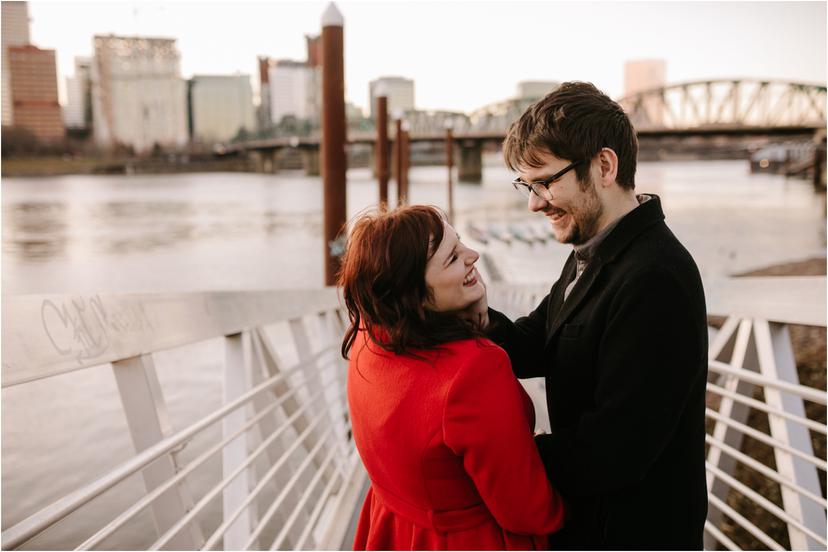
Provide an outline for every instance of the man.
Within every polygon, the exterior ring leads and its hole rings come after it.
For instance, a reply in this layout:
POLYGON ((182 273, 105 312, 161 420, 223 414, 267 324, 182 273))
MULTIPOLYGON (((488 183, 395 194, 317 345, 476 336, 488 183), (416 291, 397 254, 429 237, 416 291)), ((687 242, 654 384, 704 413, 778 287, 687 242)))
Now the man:
POLYGON ((692 257, 666 226, 658 196, 635 195, 634 182, 638 144, 632 125, 620 106, 589 83, 569 82, 533 105, 513 124, 503 145, 506 164, 520 176, 513 184, 528 197, 528 210, 548 216, 557 240, 574 246, 560 277, 536 309, 516 322, 489 308, 488 336, 507 350, 518 378, 545 377, 551 433, 535 438, 550 479, 569 504, 570 518, 561 532, 551 536, 551 549, 700 549, 707 508, 704 457, 704 419, 707 360, 706 310, 701 278, 692 257))

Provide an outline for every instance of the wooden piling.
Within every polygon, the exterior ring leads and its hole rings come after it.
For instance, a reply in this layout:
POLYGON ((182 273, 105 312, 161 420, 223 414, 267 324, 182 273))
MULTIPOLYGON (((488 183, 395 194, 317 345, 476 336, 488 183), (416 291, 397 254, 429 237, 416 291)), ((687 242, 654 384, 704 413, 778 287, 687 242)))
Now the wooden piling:
POLYGON ((334 3, 330 3, 322 16, 322 137, 321 142, 324 203, 324 218, 323 231, 324 235, 325 285, 335 285, 341 257, 344 252, 344 246, 346 214, 346 173, 347 163, 345 147, 346 141, 346 124, 344 90, 344 58, 343 35, 344 19, 334 3))
POLYGON ((402 120, 397 118, 395 122, 394 163, 395 178, 397 189, 397 205, 404 205, 403 164, 403 139, 402 120))
POLYGON ((401 192, 402 204, 407 205, 409 197, 409 179, 410 157, 410 138, 406 123, 403 123, 402 127, 401 142, 401 163, 402 167, 401 174, 402 194, 401 192))
POLYGON ((454 224, 453 201, 453 183, 452 179, 453 161, 453 132, 451 126, 446 129, 445 145, 448 182, 448 215, 449 223, 454 224))
POLYGON ((375 148, 376 168, 379 190, 379 201, 381 205, 388 203, 388 190, 389 170, 388 153, 389 155, 388 132, 387 96, 381 95, 376 97, 376 126, 377 132, 375 148))

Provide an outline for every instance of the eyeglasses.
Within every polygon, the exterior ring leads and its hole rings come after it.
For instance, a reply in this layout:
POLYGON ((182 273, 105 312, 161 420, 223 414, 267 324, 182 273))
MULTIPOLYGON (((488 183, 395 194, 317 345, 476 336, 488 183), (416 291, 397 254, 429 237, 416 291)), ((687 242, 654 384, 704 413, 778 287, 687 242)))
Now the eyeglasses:
POLYGON ((568 172, 585 161, 579 160, 570 164, 560 171, 545 179, 538 181, 534 181, 530 183, 525 182, 518 177, 512 183, 513 187, 528 199, 533 191, 536 196, 546 200, 549 196, 549 186, 553 183, 561 178, 568 172))

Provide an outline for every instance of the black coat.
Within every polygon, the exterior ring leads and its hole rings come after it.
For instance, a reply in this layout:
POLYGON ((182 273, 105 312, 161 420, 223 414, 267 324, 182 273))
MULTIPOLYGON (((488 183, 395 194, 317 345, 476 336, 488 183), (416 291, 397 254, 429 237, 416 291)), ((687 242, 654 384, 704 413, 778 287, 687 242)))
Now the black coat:
POLYGON ((659 199, 654 196, 624 217, 597 248, 593 258, 564 303, 564 288, 575 278, 576 262, 571 254, 559 279, 535 311, 513 323, 504 315, 490 308, 489 336, 508 352, 518 378, 545 377, 551 434, 535 438, 549 477, 568 503, 571 517, 562 531, 551 536, 551 549, 701 549, 707 506, 704 442, 705 391, 707 375, 707 327, 705 301, 700 274, 691 256, 666 226, 659 199))

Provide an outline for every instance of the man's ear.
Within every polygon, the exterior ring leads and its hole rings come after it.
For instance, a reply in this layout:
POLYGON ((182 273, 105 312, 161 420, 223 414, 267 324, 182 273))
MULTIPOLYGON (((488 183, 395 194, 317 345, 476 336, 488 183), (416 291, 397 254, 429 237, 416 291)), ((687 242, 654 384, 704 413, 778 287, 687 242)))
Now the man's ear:
POLYGON ((602 148, 598 155, 600 167, 600 182, 603 187, 607 187, 612 184, 616 183, 616 179, 618 170, 618 158, 616 153, 611 148, 602 148))

